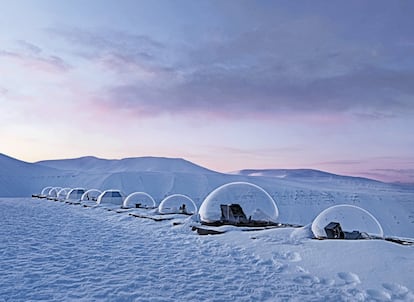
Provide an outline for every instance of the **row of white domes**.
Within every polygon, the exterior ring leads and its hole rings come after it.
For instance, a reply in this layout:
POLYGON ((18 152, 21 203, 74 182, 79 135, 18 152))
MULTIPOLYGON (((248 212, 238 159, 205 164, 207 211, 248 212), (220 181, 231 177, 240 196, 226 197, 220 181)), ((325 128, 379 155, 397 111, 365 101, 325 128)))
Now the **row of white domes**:
MULTIPOLYGON (((81 203, 93 205, 104 205, 121 208, 136 208, 157 209, 160 214, 182 213, 189 214, 198 214, 201 222, 210 223, 223 219, 223 206, 236 205, 240 208, 244 216, 253 221, 266 221, 276 223, 279 215, 279 211, 275 201, 264 189, 254 184, 245 182, 233 182, 221 186, 212 191, 204 200, 199 209, 191 198, 182 194, 173 194, 163 199, 158 207, 153 197, 144 192, 135 192, 125 196, 120 190, 107 190, 102 192, 96 189, 86 190, 82 188, 64 188, 48 187, 44 188, 39 196, 57 200, 77 200, 81 203)), ((381 226, 374 216, 362 208, 350 205, 337 205, 323 211, 316 217, 312 224, 312 230, 316 238, 326 237, 326 226, 331 222, 340 223, 342 229, 351 231, 355 230, 362 231, 374 236, 383 237, 383 231, 381 226)))

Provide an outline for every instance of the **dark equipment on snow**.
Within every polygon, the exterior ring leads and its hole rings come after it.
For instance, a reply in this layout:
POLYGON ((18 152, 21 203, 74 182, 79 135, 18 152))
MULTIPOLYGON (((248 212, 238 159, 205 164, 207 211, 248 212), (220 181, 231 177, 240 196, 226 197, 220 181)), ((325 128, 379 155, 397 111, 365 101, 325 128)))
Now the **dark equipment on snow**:
POLYGON ((220 207, 221 211, 221 215, 220 220, 209 222, 201 222, 201 224, 206 225, 212 226, 231 225, 242 227, 271 227, 269 226, 275 227, 288 226, 286 225, 266 220, 254 220, 251 216, 247 218, 240 204, 221 204, 220 207))
POLYGON ((247 227, 246 229, 242 229, 242 231, 255 231, 273 228, 295 227, 293 228, 303 227, 299 225, 278 223, 276 222, 264 220, 254 220, 251 216, 247 217, 242 208, 240 204, 220 204, 221 215, 220 220, 216 221, 206 222, 201 222, 202 226, 193 226, 191 230, 196 231, 200 235, 213 235, 222 234, 228 231, 225 230, 210 228, 213 227, 219 227, 225 225, 232 225, 238 227, 247 227))
POLYGON ((331 222, 324 228, 327 235, 327 238, 332 239, 344 239, 345 237, 345 235, 343 231, 342 230, 340 223, 336 222, 331 222))
POLYGON ((221 221, 225 223, 237 224, 240 223, 247 223, 248 221, 244 212, 242 208, 239 204, 235 204, 223 205, 224 204, 220 205, 221 211, 221 221))
POLYGON ((187 211, 186 206, 187 205, 183 204, 179 207, 179 212, 183 214, 188 214, 187 211))
POLYGON ((345 239, 351 240, 364 239, 368 239, 369 237, 370 236, 366 233, 364 232, 354 231, 352 232, 344 232, 345 236, 345 239))
POLYGON ((355 230, 351 232, 344 232, 339 222, 331 222, 324 228, 328 239, 343 239, 352 240, 363 239, 367 239, 370 237, 367 233, 361 232, 355 230))

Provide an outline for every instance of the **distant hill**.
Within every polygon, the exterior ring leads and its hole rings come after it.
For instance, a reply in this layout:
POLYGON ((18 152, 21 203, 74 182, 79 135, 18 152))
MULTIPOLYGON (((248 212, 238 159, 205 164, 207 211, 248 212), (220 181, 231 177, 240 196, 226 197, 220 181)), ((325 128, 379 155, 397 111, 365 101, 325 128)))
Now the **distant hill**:
POLYGON ((4 154, 0 154, 0 196, 7 197, 15 197, 28 196, 33 192, 37 192, 39 187, 44 185, 46 183, 56 182, 57 177, 60 180, 68 177, 68 173, 54 168, 39 165, 22 161, 11 157, 4 154))
POLYGON ((47 167, 35 164, 22 161, 6 155, 0 152, 0 175, 8 176, 21 175, 27 175, 25 176, 34 175, 43 175, 56 174, 57 170, 51 167, 47 167))
POLYGON ((98 172, 98 171, 113 172, 139 172, 143 171, 150 172, 175 172, 198 173, 218 173, 180 158, 147 157, 142 157, 118 159, 102 159, 91 156, 86 157, 83 157, 71 159, 51 160, 40 161, 35 164, 62 170, 98 172))
MULTIPOLYGON (((202 167, 183 159, 173 158, 141 157, 116 160, 101 159, 91 156, 71 159, 51 160, 29 163, 1 154, 0 159, 0 197, 18 197, 29 196, 33 193, 39 193, 45 186, 68 187, 77 187, 94 188, 102 190, 114 188, 121 190, 128 194, 135 191, 146 191, 159 201, 169 194, 178 192, 188 194, 194 197, 205 196, 213 189, 229 180, 228 176, 202 167)), ((238 176, 231 177, 237 180, 238 176)))
POLYGON ((361 177, 348 176, 340 175, 318 170, 312 169, 245 169, 242 170, 231 172, 231 174, 247 176, 262 177, 272 177, 282 179, 288 179, 290 180, 299 179, 311 181, 322 180, 344 180, 370 182, 375 182, 380 183, 382 182, 370 179, 361 177))

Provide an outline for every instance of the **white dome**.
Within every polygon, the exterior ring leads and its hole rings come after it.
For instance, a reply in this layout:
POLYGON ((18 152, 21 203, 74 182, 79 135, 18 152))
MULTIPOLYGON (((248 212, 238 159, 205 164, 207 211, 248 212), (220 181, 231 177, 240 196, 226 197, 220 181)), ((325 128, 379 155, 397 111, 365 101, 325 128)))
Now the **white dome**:
POLYGON ((180 214, 178 213, 187 214, 195 214, 197 211, 197 207, 193 200, 189 197, 185 195, 179 194, 174 194, 165 198, 160 204, 158 208, 159 213, 164 214, 180 214))
POLYGON ((311 227, 313 233, 316 238, 325 238, 329 237, 325 228, 331 223, 339 223, 343 232, 350 233, 355 231, 373 236, 382 237, 384 236, 382 227, 375 217, 367 211, 356 206, 350 205, 336 205, 321 212, 314 220, 311 227))
POLYGON ((58 193, 57 198, 62 201, 66 200, 68 194, 71 189, 72 188, 62 188, 58 193))
POLYGON ((224 185, 214 190, 206 197, 199 210, 200 219, 202 223, 215 223, 232 224, 255 223, 276 223, 279 214, 278 209, 274 200, 265 190, 258 186, 247 182, 232 182, 224 185))
POLYGON ((67 195, 67 199, 72 200, 76 200, 80 201, 82 197, 86 190, 83 188, 74 188, 69 191, 67 195))
POLYGON ((52 186, 48 186, 44 188, 43 188, 41 192, 41 195, 43 195, 47 196, 50 190, 54 188, 52 186))
POLYGON ((118 190, 107 190, 102 193, 99 196, 97 200, 97 205, 106 205, 117 206, 121 207, 123 203, 124 198, 122 192, 118 190))
POLYGON ((102 191, 95 189, 90 189, 85 192, 84 193, 81 197, 81 201, 97 201, 97 200, 99 196, 102 192, 102 191))
POLYGON ((138 207, 143 208, 154 208, 156 207, 156 203, 152 196, 144 192, 134 192, 127 196, 123 203, 123 208, 134 208, 138 207))
POLYGON ((56 198, 58 196, 58 192, 63 188, 59 187, 53 187, 48 193, 48 197, 56 198))

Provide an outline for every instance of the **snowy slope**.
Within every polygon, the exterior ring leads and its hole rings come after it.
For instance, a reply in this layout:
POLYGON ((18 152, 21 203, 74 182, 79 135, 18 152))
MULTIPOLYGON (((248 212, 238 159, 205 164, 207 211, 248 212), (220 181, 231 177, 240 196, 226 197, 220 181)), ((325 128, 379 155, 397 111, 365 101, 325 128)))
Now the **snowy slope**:
POLYGON ((60 183, 66 179, 70 179, 72 177, 69 173, 52 168, 26 162, 15 159, 4 154, 0 154, 0 196, 6 197, 27 196, 39 190, 39 187, 44 187, 46 183, 60 183))
POLYGON ((242 232, 236 231, 214 236, 200 236, 191 231, 189 223, 174 227, 169 220, 160 222, 132 217, 124 213, 109 212, 99 208, 87 208, 44 200, 32 199, 0 199, 0 295, 0 299, 6 301, 271 301, 414 301, 414 247, 399 245, 379 240, 359 241, 321 241, 309 239, 309 229, 276 229, 265 231, 242 232))
POLYGON ((37 175, 46 175, 55 174, 59 172, 59 171, 53 168, 43 166, 35 164, 25 162, 11 157, 4 154, 0 153, 0 172, 2 175, 17 176, 30 175, 28 176, 37 175))

